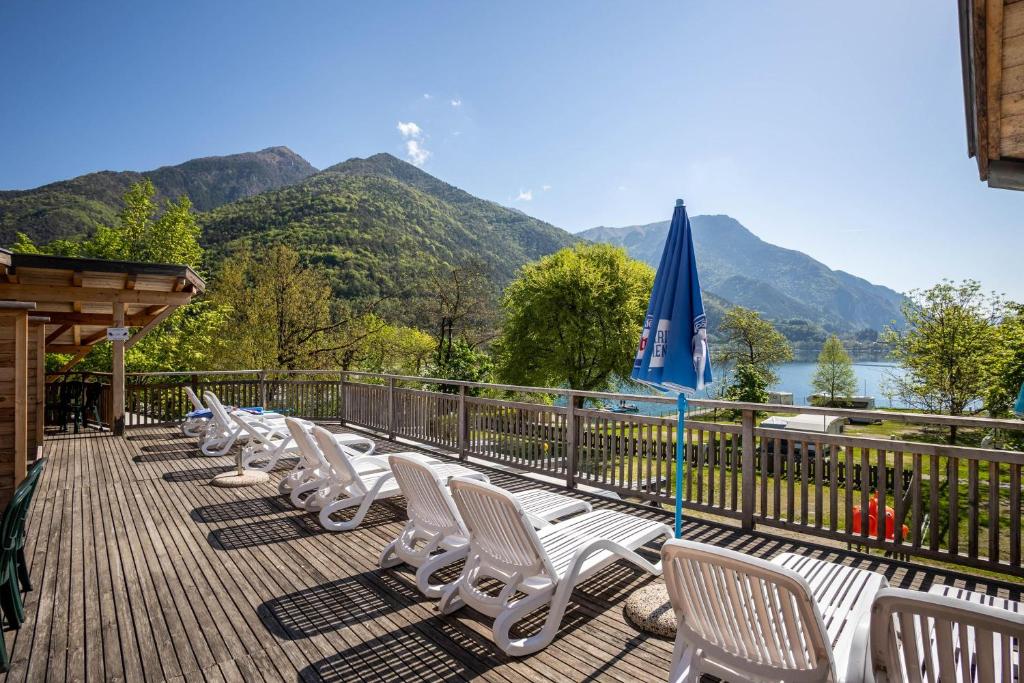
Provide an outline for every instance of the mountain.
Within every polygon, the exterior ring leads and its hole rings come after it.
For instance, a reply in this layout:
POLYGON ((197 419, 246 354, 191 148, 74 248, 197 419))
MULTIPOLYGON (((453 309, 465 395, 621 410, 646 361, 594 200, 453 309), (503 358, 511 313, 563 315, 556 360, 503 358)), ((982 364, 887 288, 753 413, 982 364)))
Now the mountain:
MULTIPOLYGON (((727 302, 757 310, 770 319, 781 321, 799 319, 811 321, 830 332, 850 333, 865 329, 880 330, 886 325, 903 322, 900 307, 903 297, 895 291, 841 271, 831 269, 802 252, 776 246, 759 238, 733 218, 723 215, 691 216, 694 244, 701 270, 701 282, 704 290, 727 302)), ((597 227, 577 234, 584 239, 624 246, 633 257, 657 267, 669 228, 669 221, 617 228, 597 227)))
POLYGON ((295 183, 315 173, 316 169, 304 159, 286 147, 272 147, 256 152, 194 159, 175 166, 166 166, 149 171, 101 171, 27 190, 0 191, 0 244, 10 244, 19 230, 40 243, 87 234, 100 224, 109 224, 114 221, 125 192, 130 185, 146 177, 153 182, 159 197, 175 199, 182 195, 188 195, 197 211, 206 211, 236 200, 295 183))
POLYGON ((200 216, 204 238, 213 259, 227 257, 232 250, 246 244, 284 243, 299 251, 307 261, 324 265, 332 274, 335 291, 343 297, 379 296, 423 279, 424 274, 439 266, 484 262, 498 286, 508 283, 520 266, 577 241, 571 234, 544 222, 489 201, 478 198, 388 154, 378 154, 365 159, 355 158, 321 171, 297 183, 225 205, 200 216))

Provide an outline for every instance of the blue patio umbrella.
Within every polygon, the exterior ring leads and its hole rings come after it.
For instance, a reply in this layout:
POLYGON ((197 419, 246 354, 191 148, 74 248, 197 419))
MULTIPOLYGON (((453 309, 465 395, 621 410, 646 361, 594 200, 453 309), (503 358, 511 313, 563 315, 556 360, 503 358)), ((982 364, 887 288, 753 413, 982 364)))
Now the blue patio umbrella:
POLYGON ((1024 418, 1024 383, 1022 383, 1017 399, 1014 405, 1014 411, 1017 416, 1024 418))
POLYGON ((675 537, 681 537, 683 471, 685 466, 684 423, 688 397, 713 382, 704 311, 690 224, 683 200, 677 200, 665 246, 656 275, 631 378, 666 393, 676 393, 678 397, 678 425, 676 442, 675 537))

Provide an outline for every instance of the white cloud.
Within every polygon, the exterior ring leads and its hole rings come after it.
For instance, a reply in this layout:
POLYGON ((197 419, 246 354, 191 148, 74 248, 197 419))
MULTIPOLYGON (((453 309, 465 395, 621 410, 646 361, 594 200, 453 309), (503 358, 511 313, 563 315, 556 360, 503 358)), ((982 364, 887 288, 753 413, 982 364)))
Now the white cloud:
POLYGON ((462 100, 459 98, 455 98, 450 101, 451 106, 457 108, 462 106, 462 100))
POLYGON ((553 186, 546 184, 542 186, 542 190, 545 192, 549 191, 553 188, 551 187, 553 186))
POLYGON ((397 125, 397 129, 403 137, 410 138, 418 138, 422 135, 422 130, 415 122, 407 122, 407 123, 399 121, 397 125))
POLYGON ((627 189, 627 187, 623 185, 620 185, 616 188, 620 191, 626 191, 627 189))
POLYGON ((452 135, 455 137, 457 137, 461 135, 463 133, 460 131, 453 131, 452 135))
POLYGON ((533 193, 532 190, 522 190, 522 188, 516 198, 516 201, 532 201, 533 197, 533 193))
POLYGON ((417 166, 422 166, 428 159, 432 153, 425 149, 418 140, 414 139, 406 140, 406 151, 408 160, 413 164, 417 166))
POLYGON ((424 93, 423 95, 423 99, 428 100, 432 99, 433 97, 432 95, 428 93, 424 93))

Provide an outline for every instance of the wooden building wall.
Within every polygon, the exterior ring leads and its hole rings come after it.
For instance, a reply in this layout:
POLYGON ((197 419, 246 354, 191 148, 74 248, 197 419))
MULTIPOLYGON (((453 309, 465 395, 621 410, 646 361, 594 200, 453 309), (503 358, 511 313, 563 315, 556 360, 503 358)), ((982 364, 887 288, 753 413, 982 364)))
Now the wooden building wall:
POLYGON ((27 423, 28 365, 28 313, 24 310, 0 309, 0 506, 6 505, 11 496, 19 478, 24 476, 27 461, 28 435, 27 423))

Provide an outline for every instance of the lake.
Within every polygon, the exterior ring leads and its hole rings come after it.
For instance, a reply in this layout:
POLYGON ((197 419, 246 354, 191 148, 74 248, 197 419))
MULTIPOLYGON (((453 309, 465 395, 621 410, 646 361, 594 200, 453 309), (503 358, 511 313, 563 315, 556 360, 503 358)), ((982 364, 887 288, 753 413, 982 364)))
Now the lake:
MULTIPOLYGON (((883 361, 854 362, 853 369, 857 379, 857 393, 875 397, 877 408, 907 407, 897 399, 891 400, 884 395, 882 388, 884 380, 892 374, 901 373, 899 366, 883 361)), ((806 405, 808 396, 814 392, 811 385, 816 366, 816 362, 794 361, 777 367, 776 371, 781 381, 772 387, 772 391, 792 392, 795 405, 806 405)), ((665 415, 675 413, 675 405, 652 403, 640 403, 641 413, 652 415, 665 415)), ((626 393, 654 393, 644 390, 625 386, 620 390, 626 393)), ((697 398, 709 398, 706 392, 701 392, 697 398)), ((716 367, 716 380, 722 376, 716 367)))

